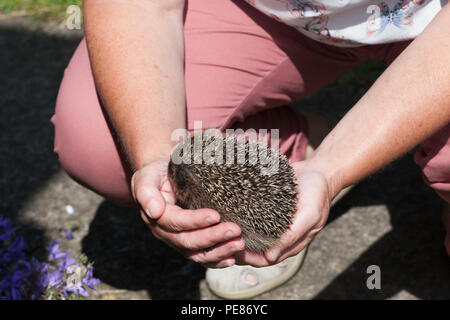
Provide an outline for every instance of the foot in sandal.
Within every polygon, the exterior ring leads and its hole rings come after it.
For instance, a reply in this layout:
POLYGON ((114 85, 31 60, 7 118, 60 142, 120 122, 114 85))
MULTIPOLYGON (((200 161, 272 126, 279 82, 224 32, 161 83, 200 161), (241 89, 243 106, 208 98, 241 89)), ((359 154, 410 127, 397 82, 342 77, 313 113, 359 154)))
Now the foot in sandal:
POLYGON ((307 249, 303 249, 298 255, 289 258, 278 264, 266 267, 258 268, 250 266, 243 266, 237 265, 223 269, 208 269, 206 273, 206 281, 211 291, 218 296, 225 299, 247 299, 258 295, 268 291, 284 283, 292 277, 299 269, 304 259, 307 249))

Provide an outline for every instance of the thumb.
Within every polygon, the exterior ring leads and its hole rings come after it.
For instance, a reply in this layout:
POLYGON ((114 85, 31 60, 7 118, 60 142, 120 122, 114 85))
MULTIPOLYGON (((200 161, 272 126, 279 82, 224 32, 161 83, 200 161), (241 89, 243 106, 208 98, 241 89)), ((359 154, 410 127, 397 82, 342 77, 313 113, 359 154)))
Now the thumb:
POLYGON ((131 182, 131 188, 136 201, 140 207, 150 219, 159 219, 165 210, 166 202, 160 190, 162 182, 162 178, 160 172, 156 168, 152 168, 151 165, 134 173, 131 182))

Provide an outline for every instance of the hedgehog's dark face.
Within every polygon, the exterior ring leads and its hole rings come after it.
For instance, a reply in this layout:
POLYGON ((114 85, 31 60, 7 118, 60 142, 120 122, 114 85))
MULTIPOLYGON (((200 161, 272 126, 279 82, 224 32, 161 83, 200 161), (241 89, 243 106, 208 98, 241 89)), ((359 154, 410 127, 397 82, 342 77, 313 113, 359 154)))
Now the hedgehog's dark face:
POLYGON ((169 176, 169 180, 171 184, 177 199, 177 204, 184 208, 192 208, 192 200, 190 195, 195 187, 196 183, 196 179, 192 173, 186 165, 176 165, 171 162, 169 162, 168 172, 169 176))

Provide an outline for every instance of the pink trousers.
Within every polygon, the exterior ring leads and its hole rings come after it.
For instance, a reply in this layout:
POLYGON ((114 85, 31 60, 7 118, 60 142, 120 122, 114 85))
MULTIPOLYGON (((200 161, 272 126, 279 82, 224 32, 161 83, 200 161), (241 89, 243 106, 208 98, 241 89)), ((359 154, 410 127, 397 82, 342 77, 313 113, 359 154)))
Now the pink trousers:
MULTIPOLYGON (((185 73, 187 120, 188 129, 192 129, 194 120, 201 120, 204 127, 269 129, 276 128, 280 130, 280 150, 293 161, 303 160, 307 143, 306 124, 287 105, 307 95, 332 82, 364 60, 385 60, 390 64, 409 42, 346 48, 342 48, 326 45, 305 37, 295 30, 261 13, 241 0, 216 0, 212 1, 188 0, 186 5, 184 30, 185 48, 185 73)), ((121 161, 97 95, 92 75, 85 41, 83 40, 77 49, 66 70, 61 85, 52 122, 55 127, 55 148, 62 166, 72 178, 88 188, 119 204, 131 204, 132 200, 121 161)), ((450 202, 450 124, 422 144, 422 148, 415 154, 415 160, 422 168, 425 181, 439 193, 446 201, 450 202)))

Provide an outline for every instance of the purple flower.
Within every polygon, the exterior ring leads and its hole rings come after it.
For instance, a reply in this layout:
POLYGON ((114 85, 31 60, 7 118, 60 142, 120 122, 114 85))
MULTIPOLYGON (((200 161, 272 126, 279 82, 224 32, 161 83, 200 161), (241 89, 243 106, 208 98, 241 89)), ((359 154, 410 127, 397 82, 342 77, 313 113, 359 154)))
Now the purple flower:
POLYGON ((25 269, 19 269, 14 272, 6 274, 0 283, 0 293, 4 298, 9 299, 20 300, 24 298, 22 294, 24 282, 23 280, 29 276, 29 271, 25 269))
MULTIPOLYGON (((28 299, 53 298, 60 299, 71 293, 69 298, 83 296, 88 296, 87 288, 93 289, 100 281, 93 277, 93 269, 86 256, 81 256, 78 263, 74 259, 70 259, 68 252, 59 252, 59 241, 52 241, 48 246, 48 258, 47 262, 40 262, 34 257, 30 257, 26 255, 27 244, 25 238, 16 234, 17 229, 13 227, 10 219, 0 215, 0 300, 5 299, 28 299)), ((72 230, 65 230, 67 239, 72 239, 73 235, 72 230)))
POLYGON ((53 241, 49 244, 48 248, 49 256, 49 260, 57 260, 66 257, 67 253, 63 253, 59 252, 59 242, 57 241, 53 241))
POLYGON ((0 228, 9 229, 15 229, 12 225, 12 224, 11 220, 7 217, 1 217, 0 215, 0 228))
POLYGON ((47 279, 48 281, 47 286, 54 287, 55 287, 61 284, 62 282, 62 272, 59 270, 55 270, 55 271, 48 273, 47 279))
POLYGON ((16 262, 21 260, 25 260, 25 253, 23 252, 27 247, 26 241, 23 237, 19 236, 14 239, 7 247, 6 253, 4 254, 3 259, 5 261, 9 261, 16 262))
POLYGON ((63 271, 67 270, 68 267, 74 264, 75 264, 76 261, 73 259, 69 259, 69 253, 65 253, 64 255, 64 259, 58 263, 59 267, 59 270, 63 271))
POLYGON ((74 238, 73 232, 70 230, 66 230, 65 235, 66 239, 69 239, 70 240, 74 238))
POLYGON ((30 292, 34 290, 35 284, 33 277, 35 273, 36 260, 31 259, 31 263, 28 262, 25 252, 27 248, 27 244, 24 237, 16 235, 16 228, 13 227, 10 219, 5 217, 0 216, 0 274, 0 298, 5 299, 25 299, 30 297, 30 292))
POLYGON ((68 278, 66 286, 66 291, 65 289, 64 293, 66 296, 68 292, 70 292, 76 295, 80 295, 84 297, 86 297, 89 295, 87 291, 84 287, 82 283, 83 282, 79 282, 73 276, 68 278))
POLYGON ((86 274, 86 275, 83 279, 83 283, 89 287, 89 288, 94 289, 95 289, 95 285, 99 284, 100 282, 100 280, 96 278, 93 278, 93 268, 91 267, 86 274))
POLYGON ((46 273, 48 269, 48 268, 47 264, 39 262, 35 257, 32 257, 31 260, 31 269, 40 273, 41 274, 46 273))
POLYGON ((15 229, 5 229, 0 235, 0 242, 3 242, 4 245, 7 245, 8 242, 11 242, 15 231, 15 229))
POLYGON ((85 297, 88 296, 88 292, 86 290, 83 285, 83 282, 82 275, 84 271, 83 268, 77 265, 71 265, 73 266, 69 266, 66 270, 69 275, 69 277, 67 278, 65 290, 64 295, 68 292, 74 293, 76 295, 81 295, 85 297))
POLYGON ((17 230, 12 225, 11 219, 7 218, 8 217, 3 218, 0 216, 0 245, 2 242, 5 247, 9 247, 9 246, 13 240, 15 231, 17 230))
POLYGON ((34 288, 32 290, 31 297, 34 298, 39 298, 42 294, 45 289, 48 285, 49 280, 48 279, 48 266, 46 263, 42 263, 38 261, 35 257, 32 257, 30 267, 34 282, 35 282, 34 288))

